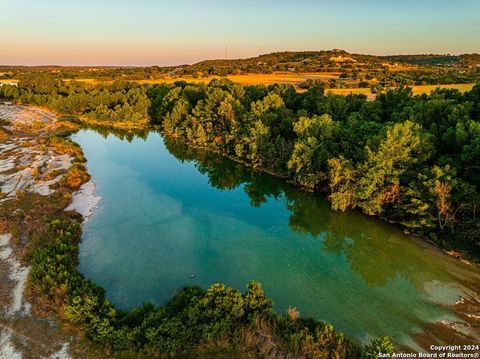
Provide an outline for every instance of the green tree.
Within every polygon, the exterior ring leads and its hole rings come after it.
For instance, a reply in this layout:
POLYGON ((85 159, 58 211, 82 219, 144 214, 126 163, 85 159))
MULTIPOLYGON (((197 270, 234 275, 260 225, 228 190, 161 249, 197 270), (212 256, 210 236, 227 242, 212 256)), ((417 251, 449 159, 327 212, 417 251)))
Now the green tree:
POLYGON ((329 115, 316 116, 310 117, 302 117, 294 123, 294 131, 297 136, 294 146, 293 152, 288 163, 288 168, 294 172, 294 178, 303 186, 310 189, 314 189, 322 179, 326 179, 327 161, 336 154, 335 136, 336 132, 336 125, 329 115))
POLYGON ((420 133, 420 126, 410 121, 406 121, 394 125, 387 130, 386 138, 380 144, 379 148, 374 151, 367 147, 367 160, 362 166, 359 172, 358 184, 356 196, 357 205, 361 207, 367 214, 377 214, 381 213, 383 204, 388 201, 393 201, 397 199, 398 191, 402 175, 421 159, 423 150, 422 145, 422 139, 420 133))

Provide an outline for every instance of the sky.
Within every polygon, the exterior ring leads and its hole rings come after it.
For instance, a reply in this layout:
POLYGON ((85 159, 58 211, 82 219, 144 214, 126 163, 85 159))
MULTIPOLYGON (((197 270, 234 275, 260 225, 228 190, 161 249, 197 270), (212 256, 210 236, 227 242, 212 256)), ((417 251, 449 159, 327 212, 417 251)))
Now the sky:
POLYGON ((337 48, 356 53, 373 54, 449 53, 454 54, 480 52, 480 0, 178 0, 174 1, 156 0, 0 0, 0 64, 21 65, 158 65, 162 66, 192 63, 206 59, 229 58, 243 58, 276 51, 327 50, 337 48))

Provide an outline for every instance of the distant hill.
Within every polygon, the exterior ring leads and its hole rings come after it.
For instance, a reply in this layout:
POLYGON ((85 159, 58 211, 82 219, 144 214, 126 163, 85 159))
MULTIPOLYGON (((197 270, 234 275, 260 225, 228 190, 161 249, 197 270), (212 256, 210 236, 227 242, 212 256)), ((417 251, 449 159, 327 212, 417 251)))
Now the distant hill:
POLYGON ((306 72, 313 72, 336 71, 354 66, 373 64, 379 65, 383 60, 375 56, 356 54, 350 54, 343 50, 336 50, 326 51, 308 51, 294 52, 288 51, 265 54, 255 57, 243 59, 227 59, 207 60, 182 68, 186 72, 197 72, 222 75, 240 73, 267 73, 277 71, 306 72))
MULTIPOLYGON (((383 88, 404 85, 467 84, 480 81, 480 54, 465 54, 461 55, 439 54, 398 55, 382 56, 349 53, 339 49, 324 51, 292 51, 276 52, 243 59, 219 59, 202 61, 191 65, 138 67, 96 66, 37 66, 33 67, 23 66, 0 66, 0 79, 21 79, 25 77, 32 77, 32 72, 64 79, 77 79, 95 82, 118 80, 141 81, 198 81, 209 81, 212 77, 253 74, 265 74, 271 77, 264 84, 274 81, 292 83, 304 89, 320 82, 328 88, 346 89, 351 88, 370 88, 375 91, 379 91, 383 88), (293 79, 275 78, 275 75, 296 77, 293 79), (299 78, 293 75, 303 73, 299 78), (310 73, 316 73, 314 77, 310 73)), ((248 84, 260 82, 251 78, 241 80, 248 84)))
POLYGON ((413 69, 417 66, 460 67, 474 67, 480 64, 480 54, 446 55, 429 54, 425 55, 403 55, 379 56, 349 53, 339 49, 325 51, 305 51, 295 52, 289 51, 272 53, 244 59, 227 59, 207 60, 191 65, 179 67, 178 71, 184 74, 194 75, 194 73, 224 75, 242 73, 268 73, 277 71, 306 72, 350 71, 356 69, 367 69, 371 70, 386 67, 401 69, 413 69))
MULTIPOLYGON (((185 74, 194 75, 198 73, 206 75, 223 75, 245 73, 269 73, 277 71, 296 72, 324 72, 329 71, 342 72, 343 70, 368 69, 387 67, 404 69, 410 65, 412 70, 416 66, 459 67, 475 67, 480 66, 480 54, 475 53, 458 55, 440 54, 395 55, 381 56, 350 53, 340 49, 319 51, 288 51, 263 54, 255 57, 238 59, 222 59, 206 60, 190 65, 167 66, 163 67, 153 66, 149 68, 159 73, 173 73, 178 75, 185 74)), ((108 71, 118 69, 137 69, 140 67, 130 66, 59 66, 55 65, 33 66, 18 66, 0 65, 0 70, 66 71, 108 71)))

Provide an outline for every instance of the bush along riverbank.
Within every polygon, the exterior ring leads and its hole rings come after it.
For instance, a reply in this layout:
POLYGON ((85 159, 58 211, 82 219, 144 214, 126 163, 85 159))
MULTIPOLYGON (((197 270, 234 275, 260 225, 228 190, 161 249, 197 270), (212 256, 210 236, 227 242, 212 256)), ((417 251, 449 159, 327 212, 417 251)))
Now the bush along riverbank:
POLYGON ((331 325, 317 321, 300 319, 295 309, 290 309, 288 315, 277 315, 272 312, 272 301, 266 297, 259 283, 253 281, 248 284, 247 290, 243 293, 222 284, 215 284, 205 290, 195 286, 182 288, 168 303, 159 307, 147 304, 128 312, 117 310, 105 297, 104 291, 76 271, 80 228, 78 224, 68 220, 55 219, 47 223, 47 232, 42 236, 32 254, 32 267, 30 279, 33 286, 52 303, 58 303, 59 309, 67 320, 79 327, 86 336, 95 343, 107 346, 111 352, 128 351, 162 355, 170 355, 188 352, 222 351, 273 357, 350 358, 368 357, 372 353, 384 347, 391 348, 388 339, 377 340, 362 353, 361 348, 334 330, 331 325))
MULTIPOLYGON (((55 181, 49 184, 50 191, 40 193, 18 190, 13 197, 0 203, 0 228, 11 235, 21 249, 24 263, 30 267, 27 291, 33 314, 40 316, 46 316, 53 313, 69 325, 70 330, 84 336, 99 350, 105 353, 94 355, 109 357, 155 356, 166 357, 182 354, 207 355, 211 353, 230 354, 235 356, 288 358, 293 357, 320 358, 374 358, 378 351, 394 350, 388 338, 375 340, 365 348, 351 341, 328 324, 317 320, 301 318, 297 310, 291 307, 286 315, 280 315, 273 312, 271 299, 265 296, 260 284, 253 281, 248 284, 244 293, 222 284, 215 284, 206 289, 195 286, 181 288, 169 302, 161 306, 146 304, 130 311, 119 310, 106 298, 104 290, 77 271, 82 216, 64 209, 71 203, 72 193, 90 179, 84 165, 85 159, 80 147, 71 141, 55 135, 57 128, 51 127, 52 133, 44 132, 37 145, 54 152, 56 156, 69 156, 69 166, 59 166, 49 177, 55 177, 55 181)), ((42 167, 37 171, 40 177, 46 173, 42 167)), ((9 134, 9 142, 16 134, 9 134)), ((20 108, 18 114, 23 112, 25 108, 20 108)), ((34 128, 41 131, 40 124, 34 128)), ((46 161, 45 167, 52 162, 46 161)))

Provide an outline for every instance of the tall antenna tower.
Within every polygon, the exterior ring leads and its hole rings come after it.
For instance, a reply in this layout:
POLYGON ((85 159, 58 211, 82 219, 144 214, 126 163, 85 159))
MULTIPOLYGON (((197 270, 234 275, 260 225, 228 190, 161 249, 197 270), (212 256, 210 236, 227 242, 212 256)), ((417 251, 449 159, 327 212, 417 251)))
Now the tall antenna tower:
POLYGON ((228 59, 228 47, 226 44, 225 49, 225 59, 228 59))

